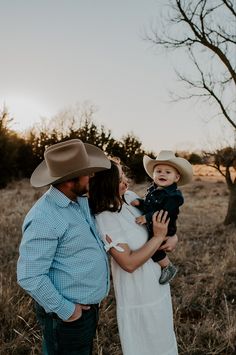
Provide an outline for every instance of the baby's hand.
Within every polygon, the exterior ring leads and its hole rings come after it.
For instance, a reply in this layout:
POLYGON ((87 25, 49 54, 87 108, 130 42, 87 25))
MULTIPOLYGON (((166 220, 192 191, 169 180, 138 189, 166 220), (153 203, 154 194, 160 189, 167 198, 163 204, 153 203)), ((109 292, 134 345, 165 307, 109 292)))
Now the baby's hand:
POLYGON ((140 225, 146 224, 146 220, 145 215, 137 217, 136 218, 136 223, 138 224, 142 224, 140 225))
POLYGON ((131 205, 134 206, 139 206, 140 205, 140 201, 136 199, 132 201, 131 200, 131 205))

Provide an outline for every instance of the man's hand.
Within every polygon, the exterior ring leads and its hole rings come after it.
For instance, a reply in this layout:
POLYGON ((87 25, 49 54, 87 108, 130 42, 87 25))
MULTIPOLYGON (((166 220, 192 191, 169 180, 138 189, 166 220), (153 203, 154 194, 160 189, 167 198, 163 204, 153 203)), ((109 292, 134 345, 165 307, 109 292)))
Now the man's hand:
POLYGON ((145 215, 141 216, 135 218, 137 219, 135 219, 137 224, 144 225, 142 224, 146 224, 146 219, 145 215))
POLYGON ((67 320, 64 322, 72 322, 78 320, 82 315, 83 310, 89 310, 90 308, 91 307, 87 305, 77 304, 75 305, 75 309, 71 317, 67 320))
POLYGON ((176 247, 178 240, 178 239, 177 235, 176 235, 169 237, 167 235, 168 238, 163 246, 162 246, 157 250, 164 250, 166 252, 170 252, 174 251, 174 250, 176 247))

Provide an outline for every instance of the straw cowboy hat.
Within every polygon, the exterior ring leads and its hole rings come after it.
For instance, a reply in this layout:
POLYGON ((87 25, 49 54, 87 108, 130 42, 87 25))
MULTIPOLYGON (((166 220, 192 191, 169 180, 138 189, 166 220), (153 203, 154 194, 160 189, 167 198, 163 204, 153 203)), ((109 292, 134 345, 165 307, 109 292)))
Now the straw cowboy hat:
POLYGON ((110 161, 100 149, 93 145, 85 143, 78 139, 72 139, 67 141, 61 142, 48 147, 45 151, 43 160, 34 171, 30 180, 33 187, 41 187, 75 178, 79 176, 86 175, 102 170, 109 169, 111 165, 110 161))
POLYGON ((178 185, 184 185, 192 181, 193 171, 191 164, 185 159, 180 157, 176 157, 174 153, 171 151, 164 150, 162 151, 161 151, 156 159, 152 159, 146 155, 143 158, 143 164, 146 171, 148 175, 152 178, 153 178, 153 171, 155 166, 159 164, 166 164, 171 166, 178 170, 179 174, 180 174, 180 178, 178 182, 178 185))

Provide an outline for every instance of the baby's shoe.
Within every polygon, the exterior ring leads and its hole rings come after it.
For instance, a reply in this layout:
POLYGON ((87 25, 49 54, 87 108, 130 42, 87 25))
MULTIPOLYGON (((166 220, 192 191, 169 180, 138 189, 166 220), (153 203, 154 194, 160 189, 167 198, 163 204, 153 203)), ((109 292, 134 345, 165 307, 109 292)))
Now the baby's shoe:
POLYGON ((175 276, 178 270, 174 264, 170 263, 169 265, 161 269, 161 275, 159 279, 159 283, 161 284, 165 284, 171 281, 175 276))

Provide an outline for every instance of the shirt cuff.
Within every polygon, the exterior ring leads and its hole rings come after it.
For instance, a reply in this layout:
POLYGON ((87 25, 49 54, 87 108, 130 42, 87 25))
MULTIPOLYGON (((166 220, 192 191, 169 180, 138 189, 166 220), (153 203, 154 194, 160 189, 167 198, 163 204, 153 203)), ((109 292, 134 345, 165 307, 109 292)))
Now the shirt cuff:
POLYGON ((63 304, 58 310, 56 313, 59 317, 60 318, 65 321, 66 320, 68 320, 72 315, 75 309, 75 304, 65 299, 63 304))

